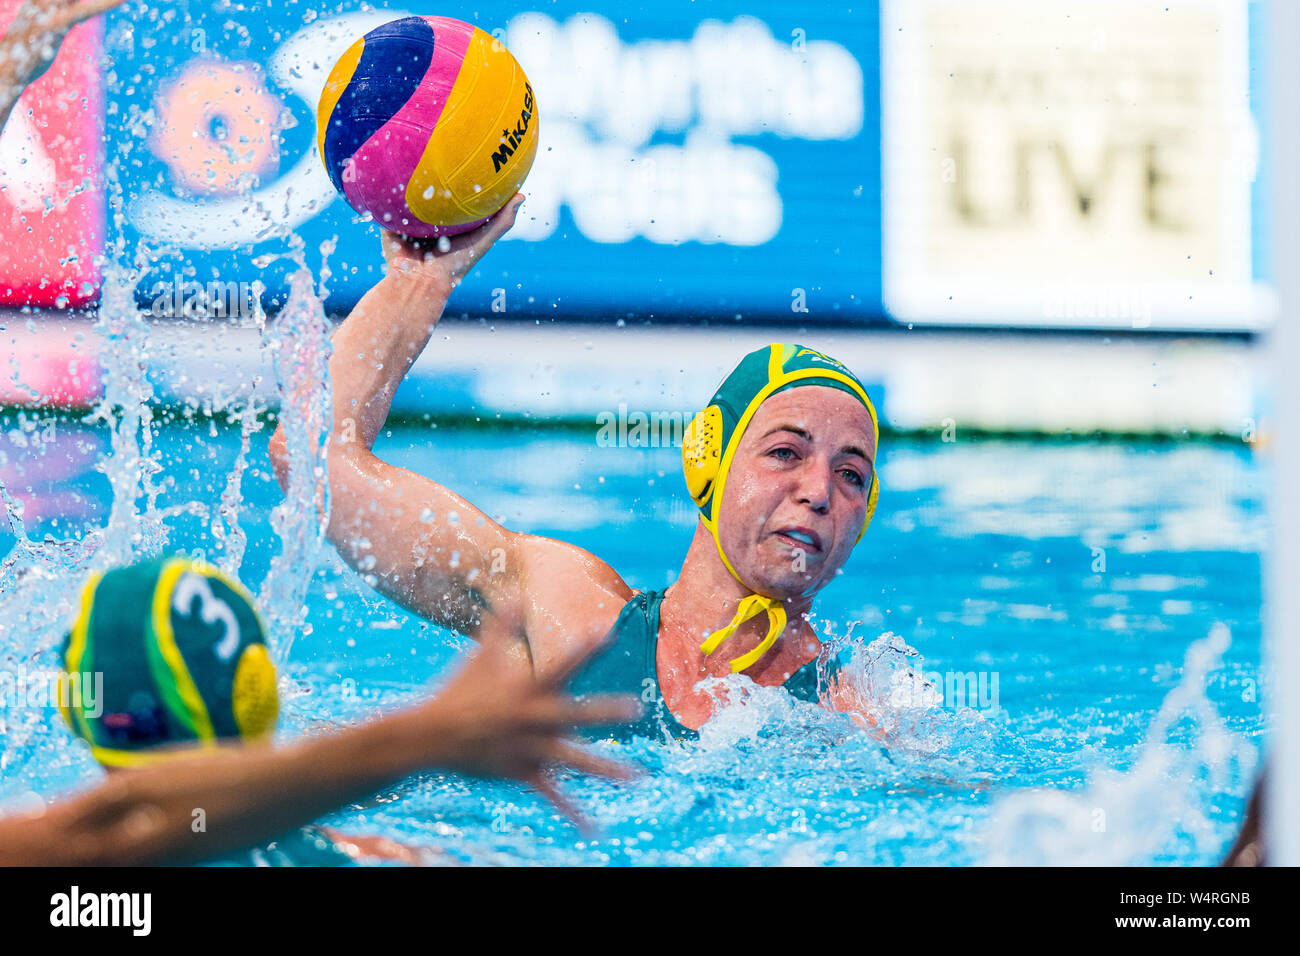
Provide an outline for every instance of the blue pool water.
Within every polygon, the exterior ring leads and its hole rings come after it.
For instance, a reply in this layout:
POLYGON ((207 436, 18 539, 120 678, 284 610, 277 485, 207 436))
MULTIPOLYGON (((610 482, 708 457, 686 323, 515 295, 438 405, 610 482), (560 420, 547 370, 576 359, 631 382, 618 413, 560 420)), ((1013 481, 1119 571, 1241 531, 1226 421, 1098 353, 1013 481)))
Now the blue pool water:
MULTIPOLYGON (((723 711, 694 743, 645 738, 595 745, 647 769, 628 786, 573 777, 564 784, 597 825, 586 837, 525 788, 433 772, 324 821, 348 832, 384 835, 432 850, 449 863, 730 864, 1216 863, 1232 841, 1268 732, 1260 665, 1261 553, 1267 548, 1262 466, 1244 444, 885 440, 879 465, 883 488, 879 515, 841 577, 815 603, 820 627, 853 636, 854 676, 870 686, 892 738, 883 745, 856 731, 847 719, 766 689, 723 711), (966 704, 905 682, 908 669, 939 676, 970 675, 977 691, 966 704)), ((281 499, 265 455, 269 427, 252 434, 239 489, 227 485, 241 447, 237 421, 164 422, 143 457, 156 460, 156 502, 135 501, 136 520, 120 535, 112 528, 113 486, 100 468, 112 441, 106 427, 67 420, 22 424, 9 414, 0 433, 0 477, 24 523, 24 541, 0 523, 2 666, 12 672, 51 666, 83 567, 107 555, 184 548, 233 565, 257 593, 283 545, 270 516, 281 499)), ((568 539, 607 560, 635 588, 657 588, 673 581, 697 515, 683 492, 676 449, 599 447, 590 429, 463 428, 416 424, 393 428, 377 446, 381 456, 444 482, 509 527, 568 539)), ((418 620, 383 599, 326 552, 307 585, 306 613, 284 669, 283 739, 394 708, 427 690, 453 665, 464 640, 418 620)), ((12 807, 88 785, 100 773, 51 710, 9 703, 1 710, 0 801, 12 807)))

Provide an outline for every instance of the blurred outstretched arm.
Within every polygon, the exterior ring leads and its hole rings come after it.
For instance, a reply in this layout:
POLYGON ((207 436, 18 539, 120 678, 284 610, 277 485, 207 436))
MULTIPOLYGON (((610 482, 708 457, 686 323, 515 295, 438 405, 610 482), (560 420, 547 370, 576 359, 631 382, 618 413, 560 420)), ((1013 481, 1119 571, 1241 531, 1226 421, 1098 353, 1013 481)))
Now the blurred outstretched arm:
POLYGON ((503 672, 498 650, 484 647, 438 696, 422 705, 330 735, 306 739, 282 748, 236 745, 203 755, 183 756, 139 770, 119 771, 96 789, 36 813, 0 819, 0 865, 142 865, 200 861, 265 843, 342 805, 363 798, 419 770, 438 766, 477 776, 513 778, 533 785, 579 825, 583 818, 546 777, 548 767, 568 767, 621 780, 633 775, 627 767, 585 753, 564 735, 575 725, 601 725, 634 718, 639 710, 635 699, 607 698, 577 702, 558 690, 573 663, 560 665, 548 679, 539 682, 529 674, 503 672), (205 827, 195 833, 196 812, 202 811, 205 827))

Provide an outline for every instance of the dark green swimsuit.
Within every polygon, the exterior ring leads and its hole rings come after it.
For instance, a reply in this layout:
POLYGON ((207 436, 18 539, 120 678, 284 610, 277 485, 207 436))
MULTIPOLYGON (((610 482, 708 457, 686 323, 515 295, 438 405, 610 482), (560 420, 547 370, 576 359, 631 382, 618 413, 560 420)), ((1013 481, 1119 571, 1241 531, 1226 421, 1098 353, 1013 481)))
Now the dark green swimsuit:
MULTIPOLYGON (((657 677, 656 655, 660 608, 664 595, 663 590, 638 593, 625 605, 607 637, 606 645, 584 664, 568 684, 573 694, 627 694, 636 696, 648 706, 643 721, 631 726, 631 732, 644 735, 653 734, 662 729, 675 738, 696 735, 679 722, 664 704, 657 677)), ((795 698, 816 702, 818 698, 817 660, 815 659, 794 673, 783 685, 795 698)), ((593 735, 600 736, 628 732, 627 728, 593 728, 593 735)))

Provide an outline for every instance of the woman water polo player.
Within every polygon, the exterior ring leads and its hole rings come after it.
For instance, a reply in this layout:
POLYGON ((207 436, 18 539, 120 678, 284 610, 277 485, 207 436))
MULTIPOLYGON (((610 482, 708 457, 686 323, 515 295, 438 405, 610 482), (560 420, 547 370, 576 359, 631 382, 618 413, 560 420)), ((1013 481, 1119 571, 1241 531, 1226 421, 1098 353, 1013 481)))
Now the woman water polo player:
MULTIPOLYGON (((879 490, 874 468, 878 437, 875 411, 859 381, 843 365, 811 349, 776 344, 746 356, 686 432, 683 454, 687 485, 702 513, 676 582, 664 592, 635 593, 611 567, 592 554, 564 542, 507 530, 438 482, 381 461, 371 450, 406 371, 423 351, 456 283, 514 223, 522 196, 518 196, 487 223, 434 249, 386 232, 382 239, 388 270, 335 332, 330 367, 334 417, 328 466, 332 505, 327 535, 344 559, 365 572, 383 594, 436 623, 507 649, 512 659, 541 677, 574 652, 591 655, 569 687, 578 692, 615 691, 641 694, 651 687, 669 731, 696 730, 712 715, 714 700, 697 686, 703 679, 741 672, 759 685, 784 685, 797 696, 817 700, 819 641, 807 619, 814 595, 833 579, 867 529, 879 490)), ((282 486, 288 479, 282 427, 272 439, 271 454, 282 486)), ((820 696, 835 709, 857 710, 836 680, 820 696)))
POLYGON ((420 852, 382 839, 349 837, 322 827, 305 827, 311 820, 423 769, 441 767, 480 776, 515 778, 538 787, 578 823, 580 816, 541 774, 549 766, 564 766, 618 778, 629 777, 629 770, 579 750, 563 737, 570 726, 628 719, 639 710, 633 700, 576 703, 556 690, 563 667, 546 683, 504 672, 498 649, 485 647, 434 699, 376 720, 277 748, 265 744, 279 714, 276 679, 255 605, 239 584, 219 571, 188 558, 172 557, 143 562, 92 577, 83 590, 79 617, 65 640, 59 700, 65 719, 104 767, 120 771, 93 791, 31 814, 0 819, 0 865, 107 865, 209 860, 274 841, 260 855, 296 864, 340 863, 361 855, 419 863, 420 852))

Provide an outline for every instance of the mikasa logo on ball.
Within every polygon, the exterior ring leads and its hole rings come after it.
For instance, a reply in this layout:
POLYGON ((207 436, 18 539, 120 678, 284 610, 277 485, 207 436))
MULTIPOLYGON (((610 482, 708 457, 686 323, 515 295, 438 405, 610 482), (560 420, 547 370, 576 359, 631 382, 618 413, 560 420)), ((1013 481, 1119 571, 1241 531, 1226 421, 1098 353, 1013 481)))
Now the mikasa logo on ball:
POLYGON ((500 149, 492 154, 492 158, 494 165, 494 172, 498 172, 508 161, 518 147, 528 129, 534 105, 533 94, 530 84, 525 83, 525 94, 520 119, 513 131, 508 129, 502 129, 502 141, 500 149))

